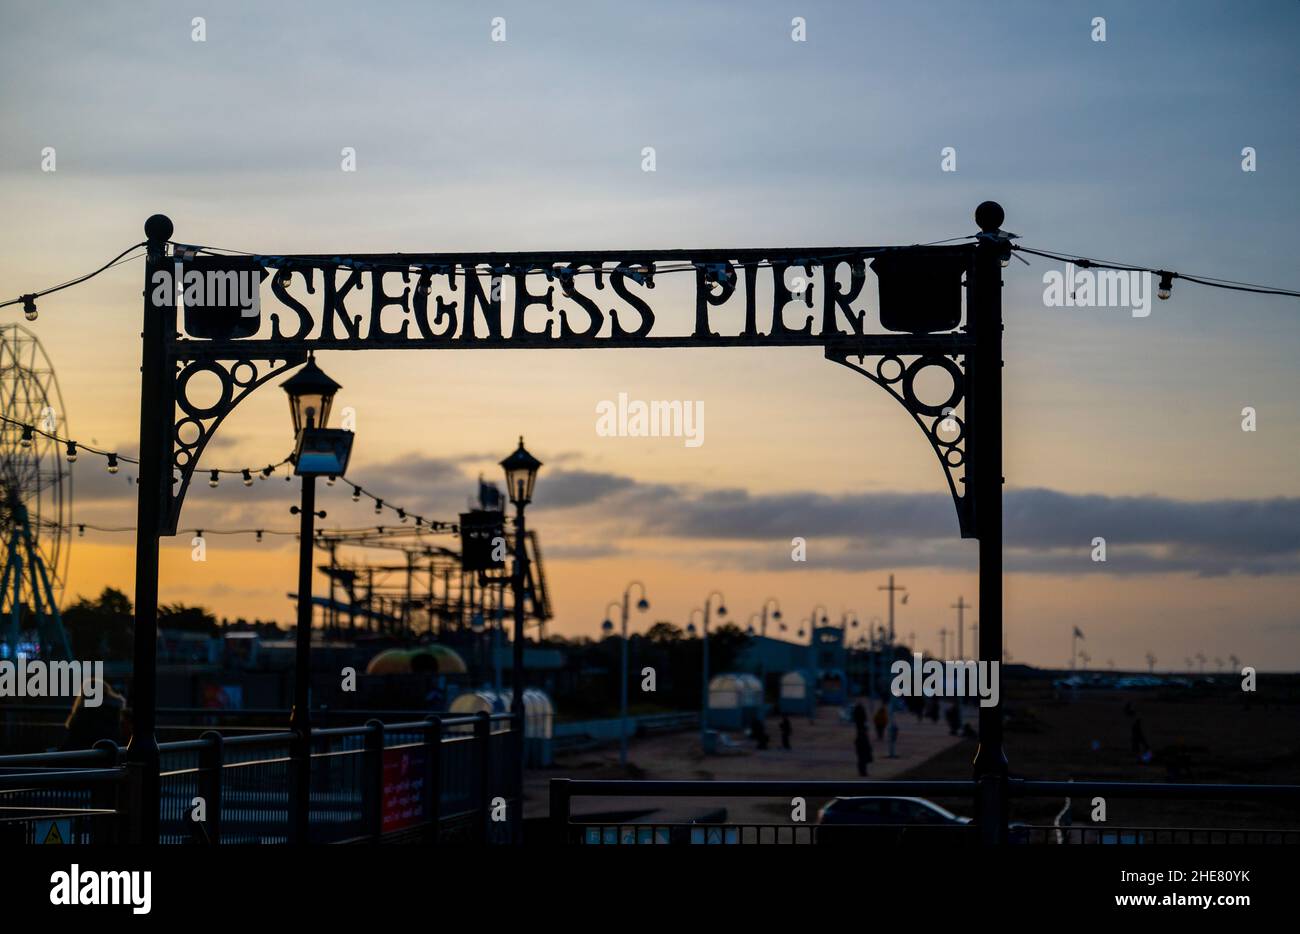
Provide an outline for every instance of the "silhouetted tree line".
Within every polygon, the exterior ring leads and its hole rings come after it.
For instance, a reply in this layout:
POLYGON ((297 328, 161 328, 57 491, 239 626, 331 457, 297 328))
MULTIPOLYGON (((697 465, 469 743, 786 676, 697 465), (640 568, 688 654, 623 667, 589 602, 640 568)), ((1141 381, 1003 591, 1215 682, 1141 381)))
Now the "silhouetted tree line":
MULTIPOLYGON (((80 597, 63 611, 62 618, 74 656, 79 659, 130 660, 133 650, 133 618, 131 601, 122 591, 108 587, 95 599, 80 597)), ((174 603, 159 608, 159 628, 214 634, 218 629, 216 618, 204 608, 174 603)))

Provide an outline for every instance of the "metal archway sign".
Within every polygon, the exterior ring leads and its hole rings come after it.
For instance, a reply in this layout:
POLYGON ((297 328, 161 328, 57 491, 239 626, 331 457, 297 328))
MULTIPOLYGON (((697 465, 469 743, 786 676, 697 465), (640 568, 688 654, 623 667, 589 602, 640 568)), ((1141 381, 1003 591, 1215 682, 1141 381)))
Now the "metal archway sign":
MULTIPOLYGON (((880 385, 907 408, 936 453, 953 497, 961 535, 979 540, 980 660, 1001 658, 1002 437, 1001 394, 1001 267, 1011 249, 1000 205, 986 201, 975 210, 980 232, 972 242, 952 245, 477 253, 215 256, 172 241, 173 225, 163 214, 149 217, 144 310, 135 621, 135 725, 128 761, 144 766, 145 815, 156 817, 158 752, 154 734, 155 659, 159 537, 175 533, 185 496, 204 449, 225 417, 249 394, 316 351, 526 349, 821 347, 825 356, 880 385), (671 331, 655 300, 656 275, 685 272, 694 278, 694 316, 688 328, 671 331), (946 378, 947 397, 924 399, 916 384, 926 372, 946 378), (217 381, 215 399, 199 399, 190 386, 203 373, 217 381), (869 328, 867 267, 878 279, 878 308, 869 328), (263 280, 269 277, 273 303, 262 304, 263 280)), ((975 764, 983 839, 1006 839, 1006 772, 1000 706, 980 709, 980 747, 975 764)))

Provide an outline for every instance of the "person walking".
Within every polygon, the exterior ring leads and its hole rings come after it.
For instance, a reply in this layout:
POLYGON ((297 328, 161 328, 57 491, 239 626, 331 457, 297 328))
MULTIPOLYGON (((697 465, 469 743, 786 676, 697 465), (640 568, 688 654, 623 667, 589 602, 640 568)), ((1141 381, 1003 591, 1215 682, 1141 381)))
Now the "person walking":
POLYGON ((888 741, 889 747, 888 758, 894 759, 898 757, 896 750, 898 736, 900 731, 896 718, 890 720, 888 728, 888 741))
POLYGON ((1131 742, 1133 752, 1141 761, 1149 749, 1149 744, 1145 735, 1140 715, 1135 717, 1131 730, 1131 742))
POLYGON ((788 750, 792 749, 791 742, 792 726, 787 714, 783 714, 779 726, 781 736, 782 748, 788 750))
POLYGON ((862 699, 859 699, 854 706, 851 717, 856 730, 862 730, 866 728, 867 718, 867 712, 862 699))
POLYGON ((874 723, 876 730, 878 742, 884 740, 884 736, 885 730, 889 722, 889 717, 884 702, 877 709, 874 718, 874 723))
POLYGON ((869 763, 874 759, 868 733, 865 724, 855 728, 855 738, 854 743, 857 762, 858 772, 861 777, 867 777, 869 763))

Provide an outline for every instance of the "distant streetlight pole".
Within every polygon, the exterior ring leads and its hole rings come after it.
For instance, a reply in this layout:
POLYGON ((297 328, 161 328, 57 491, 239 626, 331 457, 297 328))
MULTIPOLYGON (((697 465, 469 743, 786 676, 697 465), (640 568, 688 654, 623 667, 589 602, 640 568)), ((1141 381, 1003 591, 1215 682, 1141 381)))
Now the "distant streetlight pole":
MULTIPOLYGON (((760 634, 765 640, 767 631, 769 608, 772 608, 772 619, 778 622, 782 619, 782 615, 779 602, 774 597, 769 597, 764 600, 761 612, 762 616, 760 634)), ((764 702, 766 697, 766 677, 764 652, 766 647, 760 644, 759 657, 759 680, 762 687, 764 702)))
POLYGON ((816 631, 819 625, 824 626, 829 624, 828 610, 823 604, 816 604, 812 614, 808 621, 809 627, 809 664, 816 680, 819 669, 816 646, 816 631))
POLYGON ((894 574, 890 573, 887 585, 878 586, 877 590, 889 592, 889 605, 888 630, 889 642, 892 647, 895 640, 895 607, 894 598, 896 593, 906 592, 906 587, 895 585, 895 581, 894 574))
POLYGON ((720 618, 726 616, 725 598, 721 593, 715 590, 710 593, 705 602, 702 612, 702 699, 701 722, 701 743, 704 744, 707 727, 709 704, 709 627, 711 606, 714 596, 718 598, 717 612, 720 618))
POLYGON ((503 690, 502 681, 502 650, 501 642, 503 631, 503 590, 498 586, 495 590, 495 607, 492 642, 494 687, 495 696, 500 699, 503 690))
POLYGON ((850 676, 849 629, 851 628, 856 630, 859 626, 860 622, 856 611, 842 611, 841 624, 842 631, 841 642, 845 666, 844 676, 846 681, 844 695, 846 699, 850 696, 848 680, 850 676))
POLYGON ((964 660, 964 642, 963 638, 964 622, 964 610, 972 607, 964 602, 964 596, 959 596, 958 602, 950 607, 957 610, 957 660, 960 661, 964 660))
POLYGON ((339 476, 345 474, 353 440, 352 432, 327 429, 327 422, 334 395, 342 387, 318 368, 313 355, 309 355, 306 364, 281 385, 288 396, 296 439, 294 457, 295 473, 302 477, 301 504, 290 509, 300 517, 294 698, 289 727, 293 733, 291 759, 293 776, 291 818, 291 840, 304 845, 309 840, 311 739, 310 701, 312 616, 312 572, 314 519, 326 517, 324 511, 317 512, 315 505, 316 477, 322 475, 339 476))
POLYGON ((762 637, 766 638, 769 608, 772 608, 772 619, 779 622, 782 617, 779 603, 774 597, 769 597, 764 601, 762 609, 762 623, 760 633, 762 637))
POLYGON ((649 609, 645 585, 637 579, 629 583, 624 591, 621 606, 620 724, 620 766, 627 767, 628 748, 628 667, 629 659, 628 632, 630 595, 634 587, 640 587, 641 597, 637 603, 637 610, 643 612, 649 609))
POLYGON ((505 473, 508 496, 516 508, 515 523, 515 558, 512 578, 514 626, 511 709, 519 787, 514 833, 516 841, 521 841, 525 719, 524 710, 524 665, 525 591, 527 562, 525 508, 531 501, 538 470, 543 464, 527 451, 520 436, 518 448, 500 463, 505 473))

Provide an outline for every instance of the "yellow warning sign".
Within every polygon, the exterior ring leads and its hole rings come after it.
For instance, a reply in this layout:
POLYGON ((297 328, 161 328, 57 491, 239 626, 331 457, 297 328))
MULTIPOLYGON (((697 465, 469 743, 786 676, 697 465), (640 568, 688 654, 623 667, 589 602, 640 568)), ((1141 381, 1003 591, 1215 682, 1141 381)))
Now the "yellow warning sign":
POLYGON ((67 844, 71 842, 71 833, 70 820, 65 820, 38 821, 36 825, 36 840, 38 844, 47 845, 56 845, 67 844))

